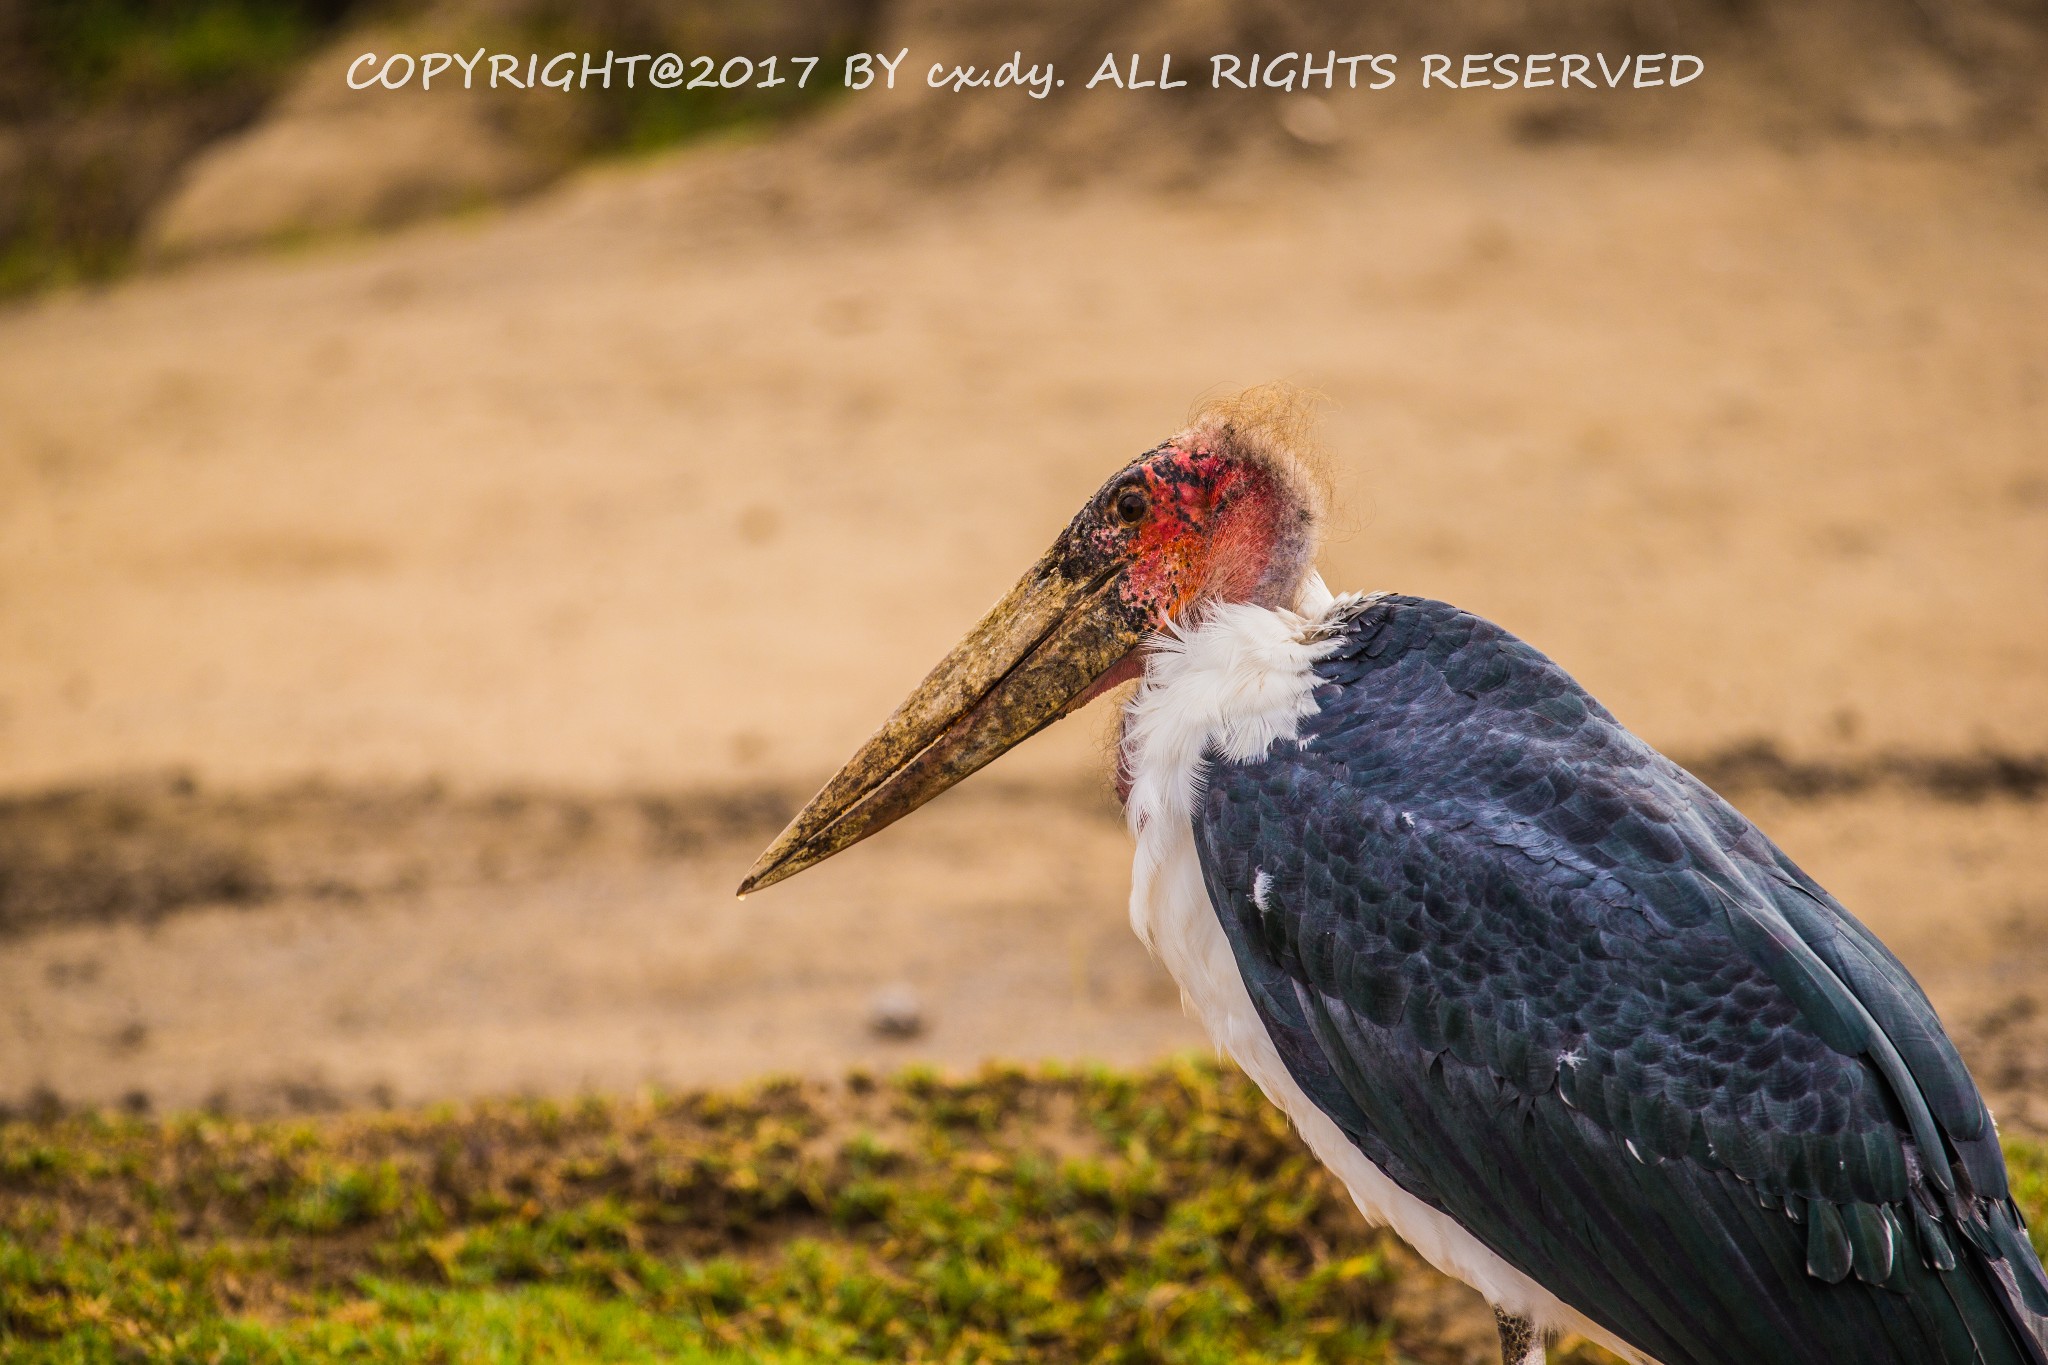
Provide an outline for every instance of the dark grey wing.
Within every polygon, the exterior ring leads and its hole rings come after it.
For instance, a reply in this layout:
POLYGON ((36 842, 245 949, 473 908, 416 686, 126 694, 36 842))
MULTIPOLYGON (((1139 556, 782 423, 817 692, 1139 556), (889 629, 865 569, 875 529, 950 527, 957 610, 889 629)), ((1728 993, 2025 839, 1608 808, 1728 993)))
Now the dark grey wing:
POLYGON ((1207 889, 1256 1003, 1292 1075, 1372 1161, 1582 1313, 1670 1365, 2048 1361, 2037 1332, 2048 1284, 2018 1222, 1988 1112, 1924 996, 1895 958, 1723 801, 1629 734, 1549 660, 1496 627, 1439 603, 1387 597, 1356 611, 1319 670, 1318 708, 1300 738, 1247 765, 1211 760, 1194 822, 1207 889))

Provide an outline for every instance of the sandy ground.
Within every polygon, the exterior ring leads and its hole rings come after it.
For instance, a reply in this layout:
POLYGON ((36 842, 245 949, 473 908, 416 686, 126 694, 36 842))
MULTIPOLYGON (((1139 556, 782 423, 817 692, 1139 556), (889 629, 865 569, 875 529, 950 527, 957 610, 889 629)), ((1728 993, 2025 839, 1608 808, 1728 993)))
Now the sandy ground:
MULTIPOLYGON (((1128 843, 1108 799, 1084 791, 986 781, 951 794, 893 835, 847 853, 813 891, 734 901, 729 889, 774 825, 740 823, 700 840, 648 842, 636 802, 527 799, 448 818, 447 801, 387 798, 366 811, 329 799, 279 798, 252 838, 233 810, 210 812, 273 870, 273 895, 257 907, 201 906, 148 923, 76 924, 16 938, 0 956, 0 1071, 73 1100, 270 1111, 522 1091, 541 1094, 741 1081, 771 1071, 826 1073, 922 1060, 966 1068, 985 1058, 1080 1057, 1127 1064, 1202 1045, 1173 988, 1122 922, 1128 843), (926 1026, 917 1039, 878 1038, 868 1027, 877 996, 908 989, 926 1026), (375 831, 363 847, 336 850, 331 831, 354 824, 375 831)), ((1743 803, 1917 968, 2008 1118, 2048 1130, 2048 1052, 2040 1047, 2048 920, 2039 867, 2048 814, 2040 801, 1938 802, 1909 791, 1813 802, 1758 792, 1743 803)))
MULTIPOLYGON (((1199 1042, 1122 920, 1128 846, 1099 786, 1102 717, 1062 725, 939 806, 826 868, 737 906, 727 892, 774 824, 765 814, 665 848, 643 836, 634 793, 801 795, 825 776, 1116 465, 1164 436, 1203 390, 1284 376, 1325 390, 1348 508, 1324 566, 1333 586, 1416 591, 1466 604, 1540 643, 1653 742, 1689 758, 1762 737, 1820 764, 2048 751, 2048 192, 1993 151, 1690 139, 1529 145, 1481 128, 1456 144, 1391 133, 1310 168, 1249 167, 1197 192, 1028 186, 812 199, 765 192, 759 148, 610 170, 519 211, 318 252, 210 266, 0 314, 0 787, 25 794, 180 771, 199 784, 136 798, 143 828, 186 817, 255 879, 221 905, 120 900, 0 939, 0 1097, 255 1108, 732 1079, 774 1069, 1058 1055, 1132 1061, 1199 1042), (868 1001, 893 981, 921 994, 929 1027, 902 1043, 866 1031, 868 1001), (597 830, 534 854, 533 808, 597 830), (406 794, 438 781, 460 830, 406 794)), ((1742 802, 1921 971, 2012 1114, 2046 1057, 2032 992, 2048 942, 2048 805, 2019 791, 1965 803, 1893 781, 1818 800, 1759 791, 1742 802)), ((42 876, 59 888, 92 858, 72 845, 42 876)))

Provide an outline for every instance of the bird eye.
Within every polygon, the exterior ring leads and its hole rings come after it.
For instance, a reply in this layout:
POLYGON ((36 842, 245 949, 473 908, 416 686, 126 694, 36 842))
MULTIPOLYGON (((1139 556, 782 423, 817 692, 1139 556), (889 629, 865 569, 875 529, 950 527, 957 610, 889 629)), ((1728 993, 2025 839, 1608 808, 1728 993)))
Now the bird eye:
POLYGON ((1133 487, 1125 489, 1117 495, 1113 505, 1115 513, 1119 520, 1127 525, 1133 525, 1142 520, 1148 509, 1148 499, 1143 490, 1133 487))

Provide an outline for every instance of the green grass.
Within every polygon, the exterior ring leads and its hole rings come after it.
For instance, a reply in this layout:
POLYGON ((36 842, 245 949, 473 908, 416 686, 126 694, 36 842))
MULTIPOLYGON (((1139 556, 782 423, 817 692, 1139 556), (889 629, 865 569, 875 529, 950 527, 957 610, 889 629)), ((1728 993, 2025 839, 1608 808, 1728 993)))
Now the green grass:
MULTIPOLYGON (((1398 1245, 1365 1230, 1341 1192, 1241 1076, 1184 1062, 1147 1073, 994 1069, 960 1082, 921 1072, 829 1090, 780 1081, 733 1093, 446 1108, 423 1113, 267 1124, 192 1116, 157 1122, 99 1116, 0 1126, 0 1361, 937 1361, 1262 1362, 1442 1360, 1440 1349, 1397 1313, 1399 1279, 1424 1273, 1398 1245)), ((2018 1187, 2039 1227, 2048 1169, 2039 1148, 2011 1147, 2018 1187)), ((1607 1359, 1581 1347, 1562 1359, 1607 1359)))
POLYGON ((29 7, 30 46, 67 95, 92 101, 156 97, 281 73, 309 49, 345 7, 330 0, 61 0, 44 0, 29 7))

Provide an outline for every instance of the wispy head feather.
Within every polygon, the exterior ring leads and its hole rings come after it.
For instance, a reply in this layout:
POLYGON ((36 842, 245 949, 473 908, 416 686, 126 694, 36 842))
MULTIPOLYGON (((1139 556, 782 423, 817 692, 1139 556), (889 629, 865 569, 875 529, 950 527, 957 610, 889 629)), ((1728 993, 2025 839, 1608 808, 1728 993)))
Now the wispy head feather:
POLYGON ((1328 518, 1334 489, 1330 457, 1319 436, 1321 410, 1327 400, 1319 393, 1283 382, 1273 382, 1200 402, 1175 443, 1191 438, 1211 443, 1223 451, 1256 460, 1274 471, 1310 514, 1318 531, 1328 518))

